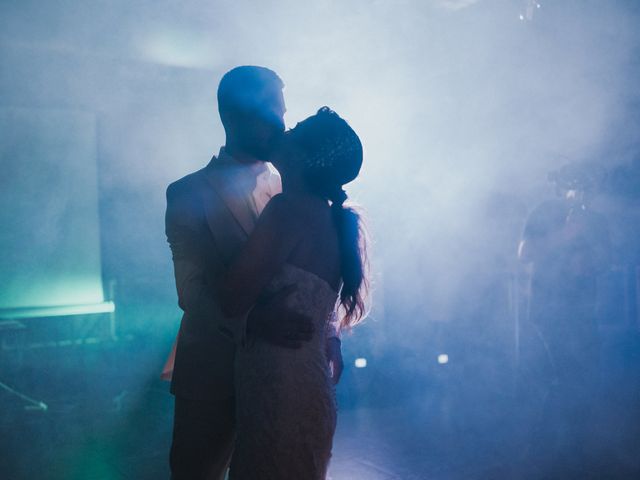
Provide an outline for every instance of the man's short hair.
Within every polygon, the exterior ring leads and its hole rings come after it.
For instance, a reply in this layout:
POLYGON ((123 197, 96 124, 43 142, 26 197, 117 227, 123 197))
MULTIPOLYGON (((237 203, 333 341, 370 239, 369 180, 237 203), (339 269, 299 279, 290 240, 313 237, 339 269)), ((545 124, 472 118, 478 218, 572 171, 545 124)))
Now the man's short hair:
POLYGON ((224 122, 226 118, 235 114, 252 113, 259 113, 267 107, 271 106, 279 99, 278 95, 284 87, 284 83, 276 73, 268 68, 257 66, 239 66, 226 73, 220 81, 217 94, 219 113, 224 122))

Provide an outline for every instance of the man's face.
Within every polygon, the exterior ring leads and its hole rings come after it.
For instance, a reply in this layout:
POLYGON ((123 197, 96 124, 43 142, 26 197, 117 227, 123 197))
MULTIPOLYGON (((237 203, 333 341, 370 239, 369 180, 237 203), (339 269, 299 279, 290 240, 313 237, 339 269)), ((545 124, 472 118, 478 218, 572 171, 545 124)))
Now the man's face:
POLYGON ((280 89, 269 96, 269 100, 261 105, 261 109, 253 114, 249 116, 247 123, 241 134, 243 139, 244 147, 250 154, 261 160, 266 160, 272 151, 278 139, 283 133, 285 129, 284 116, 286 109, 282 91, 280 89))

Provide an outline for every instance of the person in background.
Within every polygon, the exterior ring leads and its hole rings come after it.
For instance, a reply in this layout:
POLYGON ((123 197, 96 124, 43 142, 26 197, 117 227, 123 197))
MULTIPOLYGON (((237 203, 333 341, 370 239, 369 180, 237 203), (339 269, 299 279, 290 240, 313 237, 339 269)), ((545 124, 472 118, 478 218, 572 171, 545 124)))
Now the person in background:
POLYGON ((542 202, 530 214, 525 225, 518 253, 520 260, 529 265, 531 274, 528 322, 523 329, 520 381, 525 389, 535 384, 541 387, 543 402, 542 415, 534 427, 529 447, 531 456, 540 459, 546 458, 558 469, 558 463, 580 465, 584 459, 584 452, 594 399, 597 391, 599 366, 599 338, 596 314, 597 280, 609 268, 611 251, 606 219, 591 209, 591 200, 598 187, 600 175, 598 167, 584 164, 570 164, 549 175, 556 186, 557 198, 542 202))

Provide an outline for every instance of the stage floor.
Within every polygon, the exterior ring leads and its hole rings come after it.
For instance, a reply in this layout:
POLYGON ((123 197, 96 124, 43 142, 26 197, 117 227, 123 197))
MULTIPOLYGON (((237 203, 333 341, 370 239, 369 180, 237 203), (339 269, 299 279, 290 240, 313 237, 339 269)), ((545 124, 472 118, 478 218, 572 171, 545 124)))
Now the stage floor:
MULTIPOLYGON (((15 480, 140 480, 169 478, 168 464, 173 398, 168 392, 168 384, 159 380, 158 375, 166 349, 150 341, 132 340, 103 345, 62 347, 27 351, 20 358, 9 352, 3 352, 1 381, 47 404, 47 411, 25 409, 25 401, 0 390, 0 478, 15 480)), ((334 480, 452 480, 537 478, 533 470, 522 462, 523 429, 518 417, 520 409, 506 386, 503 392, 483 388, 482 381, 462 372, 461 376, 420 383, 420 379, 398 378, 394 384, 386 386, 389 377, 369 370, 367 381, 357 385, 355 369, 346 374, 337 394, 341 403, 330 476, 334 480), (392 400, 380 398, 380 391, 389 390, 392 400), (407 395, 400 390, 404 383, 407 395)), ((639 428, 638 376, 631 378, 634 369, 623 369, 618 378, 610 377, 606 408, 602 408, 593 425, 601 447, 591 464, 562 478, 633 478, 640 470, 637 441, 639 428)))

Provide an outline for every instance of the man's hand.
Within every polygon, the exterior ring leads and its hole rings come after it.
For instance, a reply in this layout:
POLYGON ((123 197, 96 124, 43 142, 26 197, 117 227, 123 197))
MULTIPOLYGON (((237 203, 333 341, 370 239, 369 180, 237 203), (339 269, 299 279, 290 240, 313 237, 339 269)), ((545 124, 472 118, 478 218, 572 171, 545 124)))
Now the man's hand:
POLYGON ((339 381, 344 368, 344 364, 341 351, 341 342, 339 338, 335 337, 331 337, 326 339, 326 355, 330 367, 333 384, 336 385, 339 381))
POLYGON ((291 310, 286 304, 286 300, 296 289, 295 284, 284 288, 275 294, 268 297, 260 298, 250 313, 247 319, 247 334, 249 338, 259 338, 272 344, 282 347, 296 349, 301 347, 303 342, 311 341, 314 331, 314 326, 311 318, 291 310))

